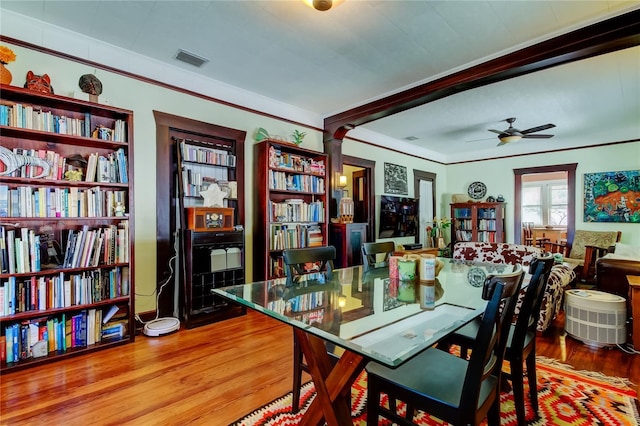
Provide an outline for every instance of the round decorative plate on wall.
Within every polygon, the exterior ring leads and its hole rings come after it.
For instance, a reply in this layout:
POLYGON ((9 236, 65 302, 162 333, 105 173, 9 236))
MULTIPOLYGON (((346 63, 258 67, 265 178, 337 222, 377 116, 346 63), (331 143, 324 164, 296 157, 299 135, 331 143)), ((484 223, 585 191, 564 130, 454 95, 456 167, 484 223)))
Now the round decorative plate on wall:
POLYGON ((477 181, 472 183, 471 183, 468 188, 468 194, 472 199, 477 200, 483 198, 486 194, 487 189, 485 184, 481 182, 477 181))

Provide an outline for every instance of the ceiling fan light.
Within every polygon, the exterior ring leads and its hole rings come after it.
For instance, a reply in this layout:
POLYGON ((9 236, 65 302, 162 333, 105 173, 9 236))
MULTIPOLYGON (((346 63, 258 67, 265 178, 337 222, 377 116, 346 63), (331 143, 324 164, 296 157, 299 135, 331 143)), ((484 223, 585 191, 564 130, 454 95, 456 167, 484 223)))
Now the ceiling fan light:
POLYGON ((522 138, 522 136, 518 135, 508 135, 504 136, 500 136, 499 138, 501 142, 506 143, 510 143, 520 141, 522 138))
POLYGON ((314 9, 320 11, 326 11, 331 9, 343 2, 345 0, 302 0, 305 4, 314 9))

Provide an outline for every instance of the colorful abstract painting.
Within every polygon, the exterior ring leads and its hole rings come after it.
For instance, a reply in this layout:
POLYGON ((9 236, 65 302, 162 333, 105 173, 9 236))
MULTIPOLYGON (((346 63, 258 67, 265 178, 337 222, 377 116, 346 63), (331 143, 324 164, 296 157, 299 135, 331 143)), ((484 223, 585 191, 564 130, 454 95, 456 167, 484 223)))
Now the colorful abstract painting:
POLYGON ((584 178, 584 222, 615 222, 640 223, 640 170, 632 170, 630 171, 620 171, 593 173, 585 173, 584 178))

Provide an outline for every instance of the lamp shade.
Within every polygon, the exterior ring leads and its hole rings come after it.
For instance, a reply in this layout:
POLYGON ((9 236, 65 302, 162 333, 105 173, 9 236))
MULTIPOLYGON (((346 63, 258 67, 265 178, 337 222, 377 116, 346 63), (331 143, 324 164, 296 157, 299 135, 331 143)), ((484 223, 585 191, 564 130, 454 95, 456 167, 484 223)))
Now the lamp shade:
POLYGON ((340 175, 339 177, 338 186, 343 188, 347 186, 347 176, 343 175, 340 175))
POLYGON ((304 3, 313 8, 319 11, 327 11, 343 2, 345 0, 303 0, 304 3))
POLYGON ((522 136, 518 135, 509 135, 505 136, 500 136, 499 138, 501 142, 506 143, 516 142, 521 140, 522 138, 522 136))

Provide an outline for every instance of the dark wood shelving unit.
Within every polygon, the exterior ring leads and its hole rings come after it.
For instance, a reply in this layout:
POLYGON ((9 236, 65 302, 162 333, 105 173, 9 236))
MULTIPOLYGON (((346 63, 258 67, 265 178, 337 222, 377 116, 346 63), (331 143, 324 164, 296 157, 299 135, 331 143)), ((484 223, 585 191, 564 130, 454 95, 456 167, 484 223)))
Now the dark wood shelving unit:
POLYGON ((114 158, 120 149, 127 164, 111 174, 108 182, 85 182, 86 165, 66 161, 57 176, 33 177, 27 169, 19 169, 11 175, 0 176, 0 235, 3 260, 0 281, 2 312, 0 316, 0 337, 6 354, 17 353, 12 360, 8 358, 0 363, 0 374, 132 342, 135 335, 134 237, 133 166, 133 111, 5 85, 0 85, 0 103, 7 113, 11 107, 10 118, 0 126, 0 145, 16 154, 37 156, 50 162, 54 158, 82 157, 86 161, 91 154, 114 158), (111 137, 119 136, 120 141, 94 138, 93 131, 100 126, 111 129, 111 137), (16 248, 24 239, 28 235, 28 249, 21 253, 28 263, 21 266, 16 248), (67 180, 63 173, 70 168, 82 171, 82 181, 67 180), (104 329, 116 324, 124 331, 108 339, 102 335, 104 329), (87 238, 69 248, 69 234, 83 235, 87 238), (119 310, 106 325, 100 320, 115 305, 119 310), (65 253, 78 251, 77 263, 65 264, 65 253), (122 201, 125 210, 124 216, 116 216, 116 200, 122 201), (75 134, 61 132, 62 120, 70 130, 74 121, 75 134), (113 246, 113 256, 105 256, 108 239, 113 246), (91 213, 88 205, 99 206, 99 214, 91 213), (17 112, 20 108, 23 118, 19 124, 17 112), (79 328, 73 336, 73 321, 79 328))
POLYGON ((214 135, 193 135, 188 138, 174 138, 178 188, 177 205, 182 214, 178 222, 181 230, 180 253, 182 275, 181 295, 182 317, 187 328, 191 328, 245 314, 247 309, 213 294, 213 288, 245 283, 245 247, 243 221, 244 215, 240 212, 244 207, 244 186, 242 145, 225 138, 219 138, 214 135), (204 199, 198 194, 212 184, 223 185, 233 181, 236 185, 235 196, 225 198, 225 207, 234 211, 233 229, 218 230, 214 229, 202 231, 188 228, 187 209, 191 207, 199 208, 203 206, 204 199), (195 154, 198 158, 190 158, 188 152, 195 154))
POLYGON ((328 245, 328 224, 327 196, 329 180, 326 174, 327 158, 326 154, 302 148, 294 144, 272 140, 266 140, 254 145, 255 173, 255 205, 256 213, 254 217, 254 261, 253 265, 254 281, 275 278, 284 276, 282 250, 288 248, 300 248, 315 245, 328 245), (299 215, 295 212, 308 211, 314 211, 318 214, 299 215), (290 211, 295 213, 276 213, 276 210, 283 212, 290 211), (282 166, 289 163, 289 167, 282 166))
POLYGON ((505 203, 491 202, 469 202, 465 203, 451 203, 451 218, 452 222, 451 231, 451 237, 452 247, 456 242, 463 241, 485 242, 496 243, 504 243, 506 239, 504 225, 505 203))

